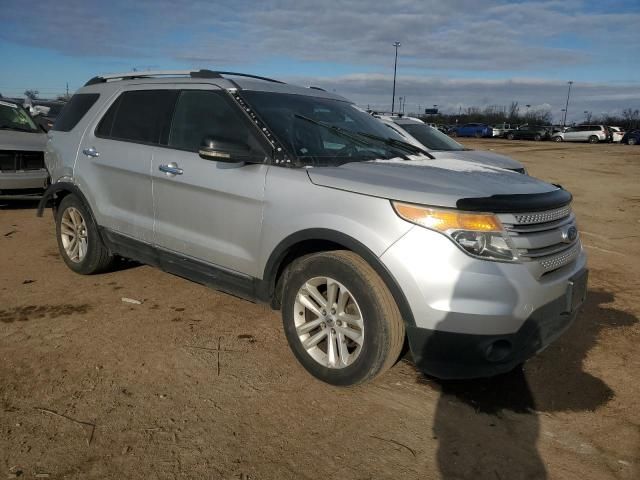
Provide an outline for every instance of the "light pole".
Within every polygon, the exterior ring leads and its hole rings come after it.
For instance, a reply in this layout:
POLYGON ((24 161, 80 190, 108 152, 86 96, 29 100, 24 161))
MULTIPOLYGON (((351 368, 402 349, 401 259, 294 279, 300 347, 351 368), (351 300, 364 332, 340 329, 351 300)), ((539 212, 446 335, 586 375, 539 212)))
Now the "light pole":
POLYGON ((398 47, 401 45, 400 42, 394 42, 393 46, 395 47, 395 55, 394 70, 393 85, 392 102, 392 106, 391 113, 393 113, 395 105, 395 95, 396 79, 397 67, 398 47))
POLYGON ((573 83, 573 81, 568 81, 568 86, 569 84, 565 109, 564 110, 563 127, 567 126, 566 125, 566 122, 568 107, 570 96, 571 87, 573 83))

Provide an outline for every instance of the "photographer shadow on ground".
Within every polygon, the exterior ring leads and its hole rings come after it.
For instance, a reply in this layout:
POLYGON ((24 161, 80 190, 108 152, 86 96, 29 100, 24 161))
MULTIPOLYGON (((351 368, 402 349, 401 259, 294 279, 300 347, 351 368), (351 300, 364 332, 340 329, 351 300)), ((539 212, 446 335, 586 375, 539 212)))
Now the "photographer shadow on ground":
POLYGON ((591 411, 605 404, 614 396, 614 391, 602 380, 583 370, 583 362, 603 330, 630 326, 638 321, 637 316, 606 306, 614 300, 613 293, 591 290, 572 326, 550 347, 532 360, 508 373, 487 379, 441 381, 419 374, 418 379, 441 392, 436 409, 433 427, 433 439, 438 442, 437 459, 438 467, 443 479, 547 479, 546 468, 536 446, 540 432, 539 412, 580 411, 591 411))

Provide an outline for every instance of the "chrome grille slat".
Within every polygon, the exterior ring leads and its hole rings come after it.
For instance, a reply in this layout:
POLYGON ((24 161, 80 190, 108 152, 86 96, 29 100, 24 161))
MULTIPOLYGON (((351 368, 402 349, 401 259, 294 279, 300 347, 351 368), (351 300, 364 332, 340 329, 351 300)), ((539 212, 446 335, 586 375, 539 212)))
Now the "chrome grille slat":
POLYGON ((575 225, 575 216, 571 210, 571 204, 562 207, 546 211, 539 212, 500 214, 498 216, 523 262, 530 264, 538 276, 546 274, 568 265, 578 257, 581 251, 581 244, 579 238, 571 243, 566 243, 566 230, 575 225))
POLYGON ((543 223, 551 222, 568 216, 571 212, 571 208, 570 204, 565 206, 551 210, 539 212, 521 213, 512 214, 515 220, 513 223, 517 225, 525 225, 543 223))
POLYGON ((556 254, 572 248, 578 240, 571 244, 562 243, 553 245, 548 247, 537 249, 532 249, 526 250, 520 254, 521 257, 534 258, 544 257, 556 254))
POLYGON ((571 248, 559 254, 541 259, 540 263, 543 268, 545 273, 558 269, 570 263, 576 259, 580 255, 581 247, 580 242, 576 242, 571 248))
POLYGON ((544 231, 551 230, 567 225, 571 223, 575 220, 575 216, 571 213, 568 217, 558 220, 550 222, 540 224, 518 225, 505 225, 505 229, 510 232, 519 233, 535 233, 544 231))

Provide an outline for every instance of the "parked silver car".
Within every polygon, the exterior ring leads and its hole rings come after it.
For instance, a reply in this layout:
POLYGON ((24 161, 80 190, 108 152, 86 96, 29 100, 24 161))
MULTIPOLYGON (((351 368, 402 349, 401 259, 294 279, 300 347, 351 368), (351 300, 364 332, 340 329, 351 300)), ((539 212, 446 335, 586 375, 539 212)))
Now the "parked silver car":
POLYGON ((597 143, 602 141, 606 141, 609 135, 607 129, 604 125, 578 125, 580 126, 570 127, 564 132, 556 132, 551 135, 551 140, 559 142, 563 141, 574 142, 582 142, 597 143))
POLYGON ((569 192, 526 175, 456 159, 437 159, 420 147, 407 143, 383 124, 341 96, 315 89, 297 87, 259 77, 202 70, 190 72, 148 72, 95 77, 76 93, 51 132, 46 157, 53 182, 41 204, 53 199, 58 244, 63 259, 74 272, 93 275, 110 267, 115 256, 128 257, 251 300, 265 302, 282 311, 285 333, 295 356, 313 376, 335 385, 352 385, 372 379, 396 363, 407 337, 416 365, 429 374, 445 378, 488 376, 508 371, 548 345, 569 327, 585 297, 587 276, 586 259, 579 238, 569 192))
POLYGON ((485 165, 508 169, 521 173, 526 173, 525 167, 519 162, 507 156, 487 151, 468 149, 447 135, 416 118, 401 116, 390 116, 378 115, 379 119, 398 134, 406 141, 420 147, 427 151, 436 158, 451 158, 469 161, 485 165))
POLYGON ((14 197, 42 193, 48 184, 48 173, 44 164, 44 152, 46 141, 46 135, 34 122, 23 107, 11 101, 0 99, 0 195, 14 197))

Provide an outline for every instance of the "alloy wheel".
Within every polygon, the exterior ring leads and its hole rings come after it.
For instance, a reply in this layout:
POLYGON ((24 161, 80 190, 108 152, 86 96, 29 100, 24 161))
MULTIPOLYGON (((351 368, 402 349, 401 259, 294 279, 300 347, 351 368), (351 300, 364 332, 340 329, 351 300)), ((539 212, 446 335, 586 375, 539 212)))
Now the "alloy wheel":
POLYGON ((80 263, 86 256, 88 247, 88 234, 86 222, 79 210, 74 207, 69 207, 62 214, 60 229, 61 241, 66 254, 70 260, 76 263, 80 263))
POLYGON ((294 315, 296 332, 303 347, 314 360, 323 366, 332 369, 341 369, 349 366, 357 359, 362 350, 364 339, 364 324, 361 310, 356 300, 350 291, 341 283, 329 277, 315 277, 305 282, 297 293, 294 308, 294 315))

